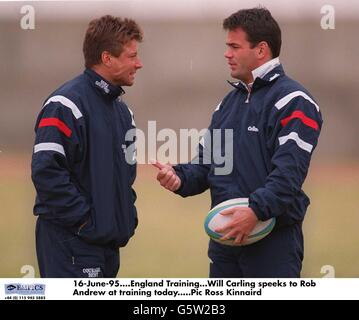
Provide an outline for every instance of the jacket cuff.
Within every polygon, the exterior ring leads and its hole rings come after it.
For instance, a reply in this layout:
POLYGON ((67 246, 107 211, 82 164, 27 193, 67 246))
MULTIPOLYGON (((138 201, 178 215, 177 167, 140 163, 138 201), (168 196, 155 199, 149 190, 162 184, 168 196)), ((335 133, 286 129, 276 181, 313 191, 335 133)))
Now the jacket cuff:
POLYGON ((178 177, 180 178, 181 182, 180 188, 175 191, 173 192, 181 196, 185 196, 184 188, 185 182, 185 178, 183 174, 180 170, 180 169, 175 166, 173 168, 175 171, 178 177))
POLYGON ((255 214, 257 216, 258 220, 263 221, 267 220, 267 218, 260 209, 258 205, 254 202, 249 199, 249 208, 251 208, 255 214))

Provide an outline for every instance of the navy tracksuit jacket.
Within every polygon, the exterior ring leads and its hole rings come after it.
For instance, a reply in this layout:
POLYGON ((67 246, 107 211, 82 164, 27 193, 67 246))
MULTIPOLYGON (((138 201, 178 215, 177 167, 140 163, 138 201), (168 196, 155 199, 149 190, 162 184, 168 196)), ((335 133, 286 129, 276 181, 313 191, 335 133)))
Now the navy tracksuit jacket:
POLYGON ((100 247, 105 251, 109 248, 113 249, 113 263, 119 265, 116 256, 119 247, 125 246, 134 232, 137 225, 137 213, 134 205, 136 194, 132 187, 136 174, 136 165, 133 156, 127 148, 132 142, 125 141, 125 133, 135 127, 132 113, 120 97, 124 92, 122 88, 114 86, 88 68, 84 73, 63 85, 48 97, 38 117, 35 128, 36 138, 32 162, 32 177, 37 193, 34 214, 39 216, 37 230, 37 245, 40 268, 49 272, 42 272, 44 276, 76 276, 76 273, 67 273, 67 266, 62 268, 61 261, 57 262, 59 268, 46 257, 49 252, 59 251, 57 257, 61 256, 60 251, 66 250, 62 244, 66 243, 68 251, 62 258, 74 264, 80 259, 83 267, 77 276, 106 276, 104 269, 112 267, 102 265, 98 256, 104 257, 109 252, 98 251, 100 247), (74 247, 78 248, 78 260, 75 252, 74 247), (71 241, 79 243, 72 245, 71 241))
MULTIPOLYGON (((299 276, 303 254, 303 243, 301 225, 310 200, 301 188, 307 174, 311 157, 317 143, 322 123, 321 113, 318 106, 308 92, 298 83, 286 76, 280 64, 263 77, 255 79, 250 94, 244 83, 230 83, 235 87, 223 100, 214 112, 209 129, 212 138, 215 129, 233 129, 233 169, 229 174, 223 175, 215 174, 215 169, 224 166, 216 163, 206 164, 203 159, 213 156, 213 144, 211 149, 204 143, 200 144, 197 160, 200 164, 181 164, 174 167, 182 182, 180 189, 176 192, 184 197, 201 193, 210 188, 213 207, 226 200, 234 198, 249 198, 249 205, 261 221, 276 216, 277 222, 274 232, 257 243, 243 247, 229 247, 210 241, 209 255, 212 261, 210 274, 214 277, 218 276, 271 277, 299 276), (206 149, 212 150, 212 154, 208 155, 206 149)), ((221 154, 225 153, 225 144, 221 143, 221 154)))

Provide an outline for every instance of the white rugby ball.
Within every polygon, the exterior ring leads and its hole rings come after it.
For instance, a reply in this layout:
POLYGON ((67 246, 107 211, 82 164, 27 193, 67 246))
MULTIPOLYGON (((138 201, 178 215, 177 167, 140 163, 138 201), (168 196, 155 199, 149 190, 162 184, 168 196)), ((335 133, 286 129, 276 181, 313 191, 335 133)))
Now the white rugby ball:
POLYGON ((256 225, 246 241, 239 244, 234 243, 234 238, 223 241, 219 239, 224 235, 220 233, 214 231, 216 229, 223 226, 232 220, 232 215, 225 216, 220 214, 224 210, 235 207, 248 207, 248 198, 237 198, 225 201, 219 204, 210 210, 205 220, 204 224, 205 230, 211 239, 222 244, 233 246, 237 246, 248 245, 256 242, 262 239, 268 235, 273 229, 275 224, 275 217, 265 221, 258 221, 256 225))

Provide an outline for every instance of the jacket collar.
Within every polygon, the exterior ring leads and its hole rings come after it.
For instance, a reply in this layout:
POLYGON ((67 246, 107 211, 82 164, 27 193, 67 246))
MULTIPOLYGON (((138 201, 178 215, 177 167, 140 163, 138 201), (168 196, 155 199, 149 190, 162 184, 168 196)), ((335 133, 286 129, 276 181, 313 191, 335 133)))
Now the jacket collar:
POLYGON ((271 71, 276 67, 280 65, 279 58, 280 57, 276 57, 276 58, 270 60, 265 63, 252 71, 252 73, 254 81, 255 81, 256 78, 263 78, 271 71))
POLYGON ((89 78, 91 83, 96 89, 100 91, 101 94, 113 100, 120 96, 124 94, 126 92, 119 86, 115 86, 113 85, 93 70, 87 68, 84 72, 89 78))
MULTIPOLYGON (((261 87, 269 84, 285 74, 284 70, 282 66, 279 61, 279 58, 275 58, 262 65, 256 69, 252 71, 254 81, 251 86, 252 89, 257 89, 261 87)), ((238 81, 234 82, 228 81, 229 84, 238 89, 243 89, 249 92, 249 86, 239 79, 238 81)))

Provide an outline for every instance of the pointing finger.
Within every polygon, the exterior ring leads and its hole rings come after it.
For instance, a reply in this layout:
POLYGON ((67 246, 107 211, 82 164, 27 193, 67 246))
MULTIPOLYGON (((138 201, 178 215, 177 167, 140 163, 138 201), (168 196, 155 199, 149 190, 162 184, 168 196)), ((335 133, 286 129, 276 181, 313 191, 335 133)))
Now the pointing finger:
POLYGON ((150 161, 153 166, 160 170, 164 168, 166 168, 166 166, 158 161, 156 160, 152 160, 150 161))

